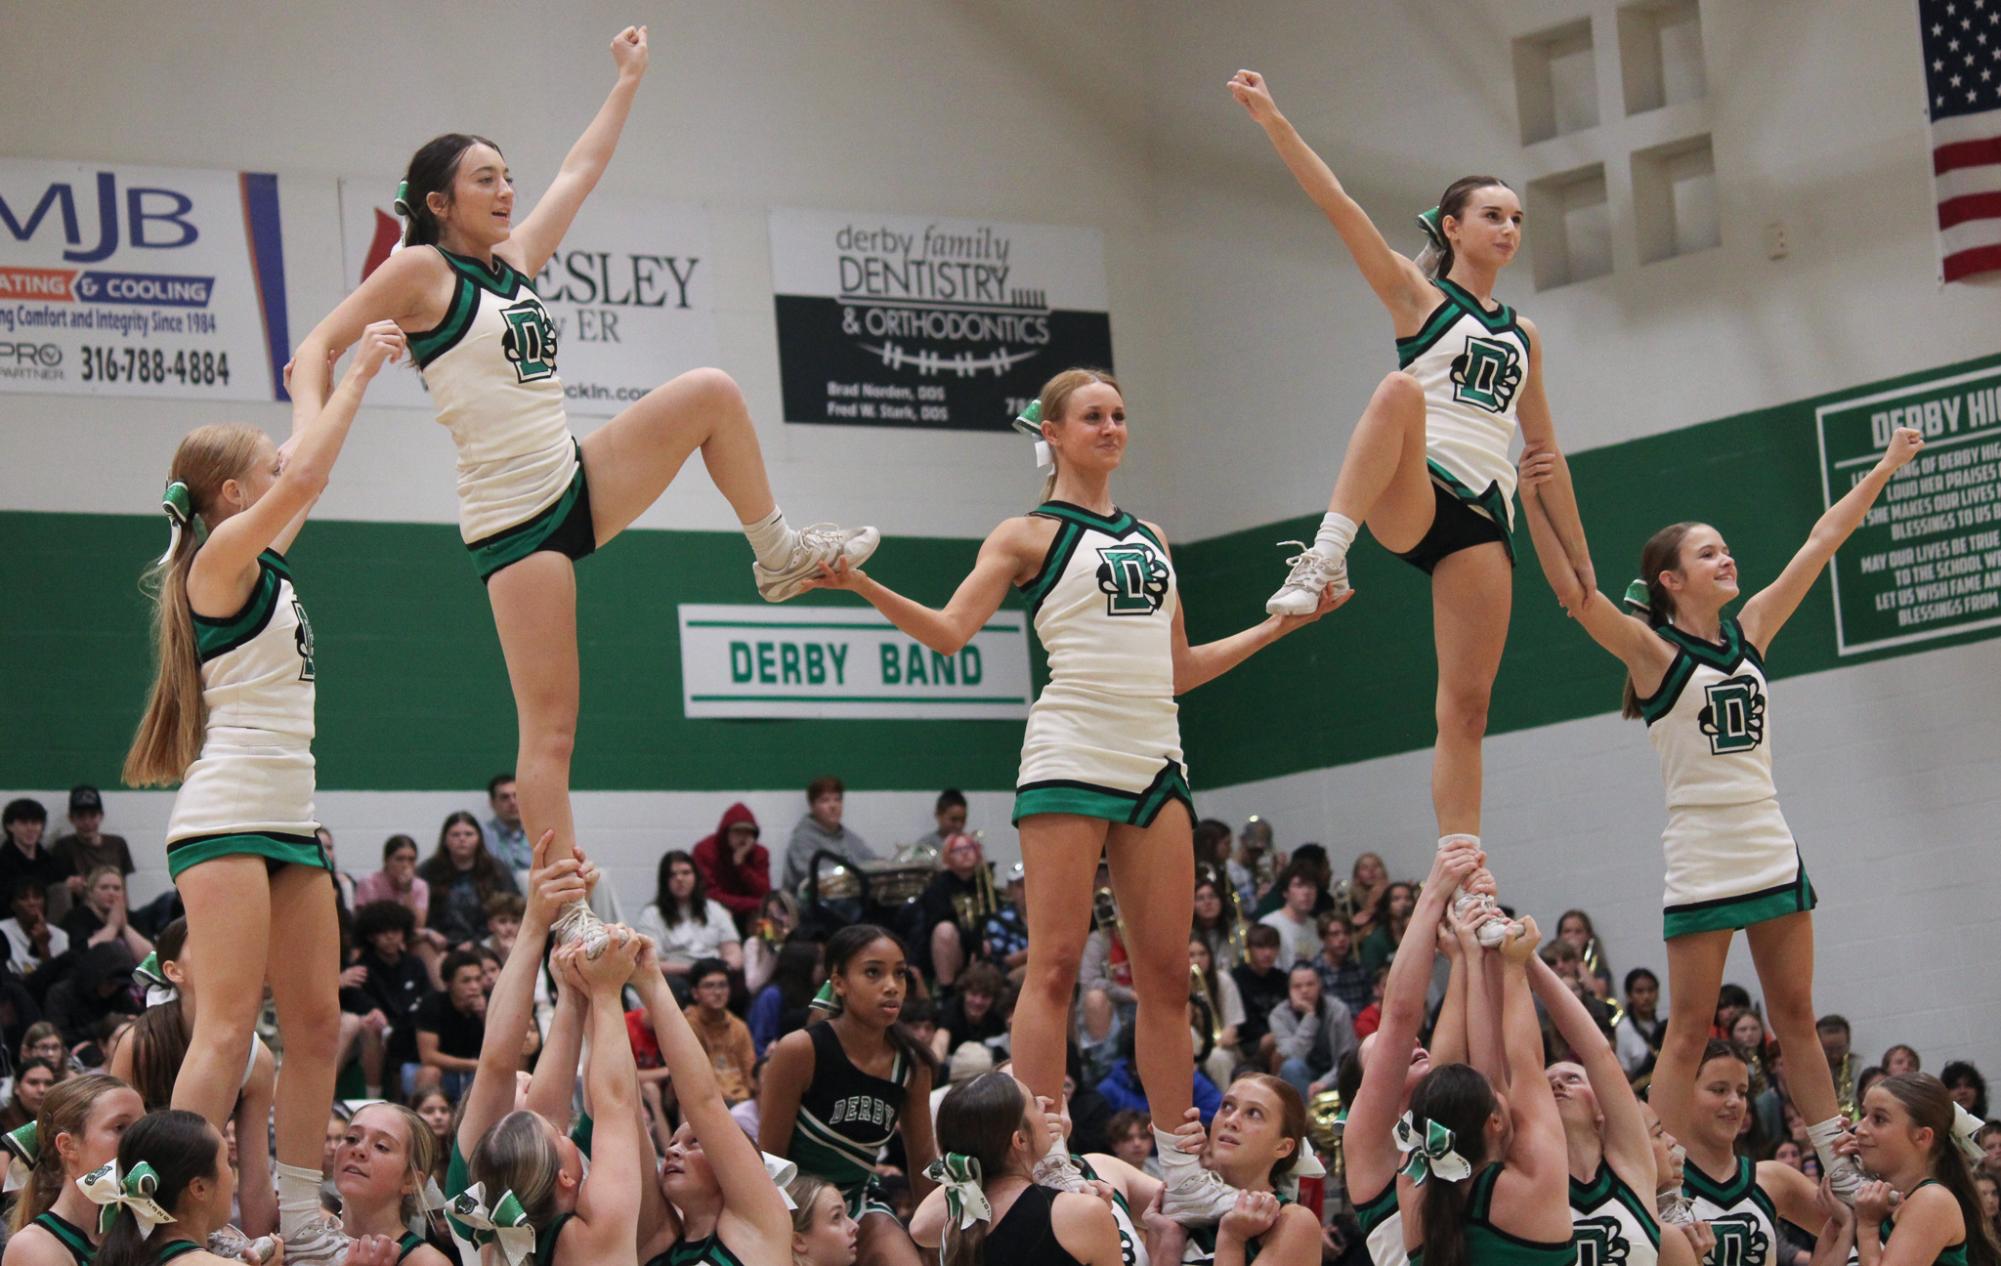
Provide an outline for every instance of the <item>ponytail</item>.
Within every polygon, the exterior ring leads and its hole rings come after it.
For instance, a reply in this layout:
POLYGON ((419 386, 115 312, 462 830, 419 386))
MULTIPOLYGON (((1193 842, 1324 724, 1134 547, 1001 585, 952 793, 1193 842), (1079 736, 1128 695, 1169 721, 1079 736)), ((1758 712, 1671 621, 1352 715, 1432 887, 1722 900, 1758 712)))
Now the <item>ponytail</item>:
POLYGON ((1956 1106, 1941 1080, 1928 1074, 1916 1073, 1883 1078, 1871 1088, 1885 1091, 1900 1103, 1916 1127, 1930 1128, 1934 1134, 1929 1167, 1934 1178, 1953 1196, 1960 1209, 1965 1230, 1965 1244, 1968 1266, 2001 1266, 2001 1245, 1997 1245, 1994 1228, 1982 1212, 1973 1169, 1955 1137, 1956 1106))
MULTIPOLYGON (((1454 1063, 1433 1068, 1413 1091, 1410 1107, 1411 1118, 1448 1129, 1456 1146, 1462 1150, 1476 1175, 1485 1161, 1484 1126, 1497 1105, 1493 1089, 1487 1078, 1466 1064, 1454 1063)), ((1470 1266, 1465 1230, 1473 1178, 1452 1181, 1434 1172, 1425 1186, 1421 1212, 1422 1245, 1426 1266, 1470 1266)))
MULTIPOLYGON (((172 1213, 181 1203, 190 1185, 197 1180, 217 1181, 227 1153, 219 1133, 198 1113, 172 1109, 151 1113, 133 1124, 121 1138, 116 1170, 129 1175, 141 1162, 151 1167, 155 1178, 150 1199, 172 1213)), ((129 1210, 118 1210, 94 1257, 95 1266, 143 1266, 153 1258, 154 1241, 179 1235, 178 1223, 167 1223, 149 1233, 129 1210)))
POLYGON ((225 482, 245 475, 266 437, 260 429, 244 424, 210 424, 187 434, 176 450, 162 504, 170 521, 170 548, 150 569, 145 587, 155 599, 155 677, 149 700, 123 767, 122 778, 130 786, 166 785, 179 781, 200 752, 206 721, 198 648, 187 596, 187 578, 202 539, 195 518, 209 520, 225 482))
MULTIPOLYGON (((1672 623, 1675 612, 1673 597, 1660 578, 1663 572, 1680 570, 1679 558, 1683 539, 1698 524, 1685 520, 1660 529, 1643 546, 1639 578, 1632 582, 1623 598, 1624 605, 1645 619, 1651 628, 1659 628, 1672 623)), ((1629 671, 1623 683, 1621 713, 1622 718, 1635 719, 1643 716, 1637 689, 1629 671)))
MULTIPOLYGON (((936 1132, 938 1149, 948 1168, 952 1162, 975 1183, 990 1183, 1008 1175, 1017 1132, 1023 1129, 1028 1105, 1020 1083, 1009 1073, 991 1072, 952 1088, 938 1106, 936 1132)), ((941 1266, 986 1266, 985 1242, 992 1227, 988 1219, 976 1218, 963 1229, 957 1216, 947 1220, 941 1247, 941 1266)))

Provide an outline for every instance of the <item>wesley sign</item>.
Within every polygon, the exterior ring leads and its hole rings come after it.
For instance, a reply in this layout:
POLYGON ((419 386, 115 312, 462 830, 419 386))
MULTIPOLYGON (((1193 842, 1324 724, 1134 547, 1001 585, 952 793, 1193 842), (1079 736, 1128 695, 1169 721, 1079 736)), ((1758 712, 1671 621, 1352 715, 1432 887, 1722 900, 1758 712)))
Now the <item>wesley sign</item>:
POLYGON ((986 719, 1024 718, 1032 698, 1025 615, 1016 611, 998 613, 955 655, 939 655, 898 631, 874 611, 831 608, 683 604, 679 609, 684 708, 687 717, 986 719))

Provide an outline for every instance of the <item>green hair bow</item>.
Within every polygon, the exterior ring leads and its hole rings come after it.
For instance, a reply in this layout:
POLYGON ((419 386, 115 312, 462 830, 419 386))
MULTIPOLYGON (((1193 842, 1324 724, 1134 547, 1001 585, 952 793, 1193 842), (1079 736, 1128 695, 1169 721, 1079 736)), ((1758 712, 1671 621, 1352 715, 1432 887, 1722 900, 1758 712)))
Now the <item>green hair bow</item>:
POLYGON ((1012 422, 1014 429, 1033 438, 1036 442, 1037 467, 1044 470, 1054 463, 1047 442, 1043 439, 1041 428, 1043 414, 1040 399, 1032 400, 1012 422))
POLYGON ((517 1266, 536 1249, 536 1232, 519 1200, 511 1190, 503 1191, 491 1210, 485 1206, 483 1184, 476 1183, 452 1201, 450 1214, 473 1231, 472 1240, 476 1247, 497 1245, 509 1266, 517 1266))
POLYGON ((7 1151, 18 1157, 31 1168, 37 1163, 39 1152, 39 1140, 38 1121, 31 1121, 0 1137, 7 1151))
POLYGON ((121 1176, 115 1159, 77 1180, 77 1184, 88 1199, 100 1206, 99 1236, 109 1233, 121 1210, 130 1211, 139 1224, 142 1235, 150 1235, 156 1226, 176 1221, 172 1215, 152 1198, 160 1183, 156 1171, 144 1161, 135 1164, 129 1173, 121 1176))
POLYGON ((1395 1127, 1395 1141, 1399 1151, 1410 1157, 1401 1172, 1417 1187, 1433 1175, 1453 1184, 1464 1180, 1473 1173, 1469 1162, 1454 1149, 1455 1139, 1453 1132, 1436 1121, 1424 1121, 1421 1135, 1411 1113, 1407 1111, 1395 1127))
POLYGON ((1628 586, 1622 599, 1623 604, 1634 611, 1644 614, 1649 613, 1651 608, 1650 588, 1646 580, 1635 578, 1628 586))
MULTIPOLYGON (((983 1173, 977 1158, 949 1151, 932 1162, 925 1170, 925 1176, 944 1189, 949 1223, 963 1231, 978 1221, 991 1221, 992 1209, 982 1187, 983 1173)), ((944 1249, 941 1243, 940 1260, 944 1262, 944 1249)))

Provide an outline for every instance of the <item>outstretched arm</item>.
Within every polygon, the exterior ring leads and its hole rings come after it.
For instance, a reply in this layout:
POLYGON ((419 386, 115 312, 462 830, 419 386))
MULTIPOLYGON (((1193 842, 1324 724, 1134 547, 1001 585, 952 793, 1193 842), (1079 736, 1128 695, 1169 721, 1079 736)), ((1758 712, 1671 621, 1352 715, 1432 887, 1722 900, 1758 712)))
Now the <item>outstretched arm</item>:
POLYGON ((580 944, 573 942, 557 949, 557 971, 573 973, 573 982, 590 992, 590 1053, 585 1076, 589 1100, 595 1109, 592 1139, 592 1167, 578 1193, 574 1229, 566 1231, 588 1261, 615 1261, 632 1255, 637 1236, 642 1185, 652 1185, 650 1172, 642 1179, 641 1157, 651 1152, 643 1141, 635 1059, 624 1021, 620 991, 631 975, 645 939, 625 927, 610 928, 610 943, 596 959, 588 958, 580 944))
POLYGON ((548 857, 555 833, 548 830, 535 845, 528 898, 520 930, 489 998, 481 1049, 471 1086, 467 1091, 457 1139, 461 1155, 470 1157, 481 1138, 513 1108, 515 1077, 521 1058, 522 1035, 532 1020, 534 979, 541 966, 553 912, 574 901, 588 898, 588 873, 577 858, 565 858, 550 864, 548 857))
POLYGON ((1010 519, 995 530, 982 545, 973 570, 959 586, 943 610, 934 609, 902 596, 841 560, 833 566, 822 565, 820 576, 810 587, 845 590, 858 594, 903 632, 937 654, 956 654, 999 609, 1013 580, 1024 571, 1023 561, 1034 544, 1032 529, 1025 519, 1010 519))
POLYGON ((1626 613, 1595 590, 1587 590, 1578 569, 1574 566, 1539 494, 1553 484, 1562 459, 1545 449, 1525 448, 1519 463, 1523 511, 1535 553, 1559 602, 1598 644, 1626 664, 1638 684, 1646 688, 1656 684, 1672 658, 1672 653, 1646 622, 1626 613))
POLYGON ((539 273, 556 249, 586 197, 593 191, 612 157, 649 59, 646 26, 627 27, 610 42, 619 77, 602 107, 570 151, 546 193, 498 251, 531 277, 539 273))
POLYGON ((1229 81, 1230 92, 1265 132, 1298 184, 1336 229, 1368 284, 1391 314, 1400 335, 1414 333, 1430 307, 1435 306, 1435 292, 1414 262, 1391 249, 1362 207, 1349 196, 1331 170, 1277 108, 1265 78, 1256 72, 1243 70, 1229 81))
POLYGON ((1532 449, 1548 453, 1553 460, 1550 476, 1535 490, 1578 583, 1586 604, 1596 596, 1595 575, 1567 461, 1558 446, 1553 419, 1544 388, 1543 343, 1538 332, 1528 318, 1519 318, 1529 345, 1529 363, 1517 410, 1525 450, 1532 449))
MULTIPOLYGON (((1860 524, 1895 472, 1909 462, 1925 445, 1920 432, 1912 428, 1897 428, 1881 459, 1853 488, 1824 513, 1816 523, 1807 540, 1774 583, 1745 602, 1739 621, 1745 635, 1762 652, 1785 624, 1837 550, 1860 524)), ((1857 1232, 1858 1244, 1866 1239, 1867 1227, 1857 1232)))
MULTIPOLYGON (((1511 929, 1500 950, 1503 967, 1503 1014, 1501 1019, 1510 1078, 1508 1093, 1515 1133, 1507 1158, 1510 1168, 1518 1171, 1538 1190, 1548 1187, 1554 1194, 1552 1207, 1566 1226, 1569 1220, 1563 1180, 1569 1166, 1563 1128, 1550 1087, 1544 1075, 1544 1044, 1528 988, 1526 966, 1540 939, 1533 918, 1524 918, 1519 932, 1511 929)), ((1548 1209, 1537 1209, 1521 1225, 1548 1209)))
POLYGON ((556 973, 557 1001, 544 1048, 537 1059, 524 1105, 561 1129, 567 1128, 573 1114, 574 1093, 585 1028, 589 1020, 589 994, 562 973, 556 973))
POLYGON ((191 593, 206 606, 231 597, 241 602, 241 583, 260 552, 269 546, 284 550, 303 522, 304 515, 324 491, 369 383, 384 364, 403 355, 404 335, 391 322, 381 321, 368 326, 353 362, 339 388, 283 449, 275 482, 253 505, 218 524, 195 557, 188 583, 191 593))
MULTIPOLYGON (((1173 622, 1173 654, 1174 692, 1182 695, 1222 675, 1280 639, 1346 604, 1354 595, 1352 588, 1335 597, 1330 589, 1322 593, 1317 610, 1303 616, 1268 615, 1264 620, 1235 634, 1198 646, 1189 646, 1185 626, 1185 601, 1177 601, 1173 622)), ((1166 549, 1166 538, 1157 525, 1147 524, 1166 549)))
POLYGON ((761 1240, 770 1260, 781 1261, 790 1250, 791 1221, 779 1191, 767 1175, 760 1154, 729 1111, 719 1087, 711 1061, 676 1002, 648 947, 631 982, 640 993, 664 1061, 671 1073, 682 1117, 692 1128, 722 1191, 725 1214, 741 1219, 753 1236, 761 1240))
POLYGON ((1618 1172, 1655 1182, 1652 1147, 1645 1118, 1622 1065, 1580 999, 1537 955, 1528 962, 1528 979, 1533 991, 1551 1018, 1559 1035, 1577 1056, 1604 1117, 1603 1137, 1605 1154, 1618 1172))

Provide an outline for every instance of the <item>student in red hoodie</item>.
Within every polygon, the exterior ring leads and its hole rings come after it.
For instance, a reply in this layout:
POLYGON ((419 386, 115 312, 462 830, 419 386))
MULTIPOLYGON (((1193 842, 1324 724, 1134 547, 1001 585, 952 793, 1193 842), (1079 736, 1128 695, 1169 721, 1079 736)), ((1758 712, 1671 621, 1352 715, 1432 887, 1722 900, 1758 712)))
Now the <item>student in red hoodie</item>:
POLYGON ((693 860, 705 883, 709 897, 727 908, 740 926, 757 915, 764 895, 771 889, 769 852, 758 841, 760 830, 753 812, 742 802, 732 804, 722 815, 715 833, 699 841, 692 851, 693 860))

